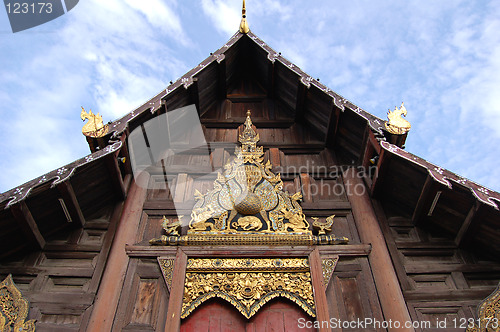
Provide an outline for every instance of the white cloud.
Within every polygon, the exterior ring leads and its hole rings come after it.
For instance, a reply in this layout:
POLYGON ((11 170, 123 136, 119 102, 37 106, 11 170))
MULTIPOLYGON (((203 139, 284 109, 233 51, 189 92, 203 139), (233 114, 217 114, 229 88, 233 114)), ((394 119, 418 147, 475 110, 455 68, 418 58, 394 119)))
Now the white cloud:
POLYGON ((230 4, 221 0, 202 0, 202 8, 206 16, 207 16, 211 19, 217 30, 224 33, 229 36, 235 33, 239 27, 239 23, 241 19, 241 2, 238 8, 237 1, 230 2, 230 4))

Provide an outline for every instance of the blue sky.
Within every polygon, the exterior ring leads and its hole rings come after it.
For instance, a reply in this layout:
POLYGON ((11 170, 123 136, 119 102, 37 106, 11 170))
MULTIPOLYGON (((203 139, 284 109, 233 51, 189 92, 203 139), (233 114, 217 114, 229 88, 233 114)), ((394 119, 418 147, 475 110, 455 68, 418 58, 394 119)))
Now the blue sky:
MULTIPOLYGON (((500 1, 412 1, 391 0, 381 1, 291 1, 247 0, 247 13, 250 29, 277 51, 335 91, 367 111, 385 119, 387 111, 404 101, 412 127, 406 145, 408 151, 492 189, 500 189, 500 1)), ((81 131, 80 106, 101 114, 105 121, 113 120, 136 108, 223 45, 238 28, 241 15, 241 0, 176 1, 172 0, 81 0, 75 8, 59 18, 35 28, 12 34, 5 10, 0 10, 0 193, 90 153, 81 131)))

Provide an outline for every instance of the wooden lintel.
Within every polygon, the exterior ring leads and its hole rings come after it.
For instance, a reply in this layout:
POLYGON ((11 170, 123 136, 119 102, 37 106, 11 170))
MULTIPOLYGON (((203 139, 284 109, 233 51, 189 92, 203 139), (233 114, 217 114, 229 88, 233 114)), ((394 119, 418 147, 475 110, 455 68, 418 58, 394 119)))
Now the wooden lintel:
POLYGON ((72 186, 68 180, 57 185, 57 189, 58 189, 64 202, 68 212, 71 218, 71 221, 80 227, 83 227, 85 223, 85 219, 72 186))
POLYGON ((463 241, 466 237, 467 234, 471 228, 472 223, 475 218, 477 214, 477 212, 480 206, 480 203, 476 200, 475 200, 473 205, 470 209, 468 213, 455 238, 455 244, 460 247, 463 243, 463 241))
POLYGON ((305 101, 306 97, 307 88, 301 81, 299 77, 298 82, 297 95, 296 99, 295 116, 295 122, 299 122, 303 119, 305 101))
POLYGON ((46 242, 37 225, 25 201, 21 201, 21 202, 11 207, 11 211, 13 215, 18 222, 22 230, 25 235, 29 240, 37 249, 44 249, 46 242))
MULTIPOLYGON (((247 245, 237 247, 239 251, 244 251, 246 257, 265 257, 290 256, 294 256, 298 257, 309 256, 311 252, 314 248, 310 246, 253 246, 247 245)), ((356 256, 366 256, 370 254, 371 250, 371 245, 367 244, 348 244, 346 245, 332 245, 318 246, 319 253, 323 255, 356 256)), ((178 247, 174 246, 126 245, 125 249, 128 257, 145 257, 174 255, 178 247)), ((226 257, 229 255, 234 254, 235 246, 228 246, 209 247, 205 246, 183 246, 181 250, 190 257, 226 257)))
POLYGON ((126 192, 125 187, 119 166, 118 161, 114 154, 110 154, 105 157, 105 164, 108 169, 113 186, 115 190, 119 196, 119 199, 124 200, 126 197, 126 192))

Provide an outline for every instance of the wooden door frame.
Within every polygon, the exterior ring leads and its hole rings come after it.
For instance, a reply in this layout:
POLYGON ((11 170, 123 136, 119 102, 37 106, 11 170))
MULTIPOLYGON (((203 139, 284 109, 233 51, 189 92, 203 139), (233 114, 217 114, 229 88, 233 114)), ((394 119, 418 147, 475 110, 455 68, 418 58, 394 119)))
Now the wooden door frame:
MULTIPOLYGON (((150 257, 154 256, 162 258, 175 258, 172 280, 172 285, 177 285, 176 287, 172 287, 169 299, 165 332, 180 332, 182 302, 185 288, 178 285, 184 285, 188 258, 227 257, 238 255, 246 257, 307 257, 309 261, 316 313, 316 321, 329 321, 330 317, 322 271, 322 256, 334 255, 345 256, 367 256, 371 250, 371 245, 340 245, 318 246, 298 246, 294 247, 288 246, 270 247, 240 246, 236 247, 232 246, 208 247, 201 246, 165 247, 127 246, 127 255, 135 257, 150 257)), ((331 331, 330 328, 321 327, 318 331, 323 332, 331 331)))

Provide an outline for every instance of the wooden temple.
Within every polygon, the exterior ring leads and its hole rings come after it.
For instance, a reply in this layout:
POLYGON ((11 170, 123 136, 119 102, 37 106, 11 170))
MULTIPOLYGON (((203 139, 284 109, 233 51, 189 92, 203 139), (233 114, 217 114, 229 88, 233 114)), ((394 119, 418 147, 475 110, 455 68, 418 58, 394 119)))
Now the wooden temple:
MULTIPOLYGON (((410 125, 404 119, 404 105, 389 114, 390 122, 375 117, 306 74, 250 31, 244 12, 240 28, 227 43, 160 93, 127 115, 104 126, 98 115, 82 110, 81 116, 90 120, 83 130, 92 153, 0 195, 0 331, 424 331, 499 331, 500 319, 500 194, 405 151, 404 144, 410 125), (206 148, 182 149, 192 138, 185 134, 180 144, 169 144, 170 157, 152 162, 145 171, 135 172, 141 161, 137 147, 132 145, 132 137, 140 137, 149 152, 148 124, 156 124, 177 110, 191 105, 206 142, 206 148)), ((172 129, 159 127, 162 134, 172 129)))

